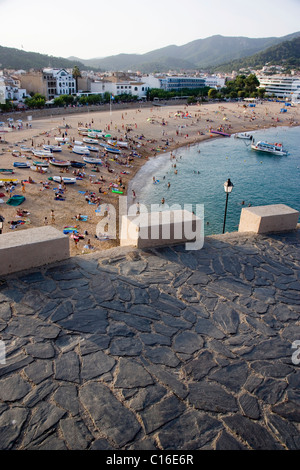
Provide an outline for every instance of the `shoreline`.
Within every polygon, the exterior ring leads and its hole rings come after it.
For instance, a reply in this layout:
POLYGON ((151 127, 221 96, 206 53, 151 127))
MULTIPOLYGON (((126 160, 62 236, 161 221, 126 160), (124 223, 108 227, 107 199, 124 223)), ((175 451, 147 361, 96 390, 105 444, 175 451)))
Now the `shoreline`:
MULTIPOLYGON (((9 144, 0 143, 0 168, 10 168, 16 159, 11 156, 12 149, 23 143, 33 142, 35 147, 40 147, 49 140, 51 144, 55 143, 54 138, 66 130, 64 124, 70 126, 67 131, 69 137, 77 140, 79 136, 77 129, 78 120, 93 124, 94 129, 104 129, 119 140, 124 137, 126 129, 132 129, 126 133, 130 137, 131 146, 141 157, 135 157, 130 168, 111 163, 114 173, 110 174, 101 166, 99 172, 109 183, 121 176, 125 188, 124 195, 128 199, 135 177, 148 160, 163 155, 168 155, 178 149, 198 144, 207 140, 225 138, 220 136, 210 134, 209 128, 217 129, 222 126, 225 132, 232 134, 276 127, 292 127, 299 126, 299 108, 295 107, 283 116, 279 113, 282 103, 264 102, 255 108, 249 108, 240 103, 206 103, 199 105, 178 105, 178 110, 182 113, 189 113, 189 117, 185 119, 174 115, 174 105, 158 107, 149 107, 108 111, 99 110, 88 113, 57 116, 32 121, 32 128, 6 133, 9 144), (123 169, 130 174, 120 174, 123 169)), ((101 250, 118 246, 118 240, 112 240, 99 242, 93 238, 97 222, 102 219, 95 216, 94 206, 88 207, 83 199, 78 196, 78 190, 95 190, 97 185, 92 183, 92 177, 78 182, 75 190, 68 185, 65 202, 52 202, 51 188, 40 193, 37 185, 26 185, 26 201, 20 207, 31 211, 30 223, 16 228, 20 230, 44 225, 44 218, 48 217, 48 223, 61 230, 67 225, 72 224, 76 213, 87 214, 90 222, 77 224, 80 231, 87 231, 95 250, 101 250), (51 208, 55 209, 55 221, 51 222, 51 208), (42 211, 40 205, 41 196, 43 198, 42 211)), ((10 231, 6 222, 15 216, 15 210, 4 203, 0 205, 0 214, 5 217, 4 233, 10 231)), ((118 196, 111 193, 104 195, 100 194, 102 206, 108 203, 113 205, 118 212, 118 196)), ((30 170, 17 168, 15 177, 20 181, 30 175, 33 179, 36 175, 30 170)), ((64 146, 63 151, 58 158, 82 160, 64 146)), ((70 243, 71 256, 82 254, 83 240, 76 246, 70 243)), ((52 167, 49 174, 39 175, 36 182, 44 182, 57 171, 52 167)), ((16 193, 21 194, 21 189, 18 184, 16 193)), ((93 170, 86 167, 88 173, 93 170)), ((105 189, 106 185, 100 185, 105 189)))

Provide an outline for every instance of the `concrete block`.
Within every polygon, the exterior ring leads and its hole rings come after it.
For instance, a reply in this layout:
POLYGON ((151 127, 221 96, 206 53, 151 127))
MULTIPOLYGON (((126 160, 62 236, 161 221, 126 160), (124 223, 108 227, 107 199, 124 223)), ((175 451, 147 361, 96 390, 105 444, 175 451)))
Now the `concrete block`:
POLYGON ((69 242, 69 238, 55 228, 50 226, 21 230, 18 232, 6 233, 0 235, 0 275, 4 275, 36 267, 63 260, 70 257, 69 242))
POLYGON ((239 226, 238 232, 249 232, 262 233, 279 232, 295 230, 296 229, 299 217, 299 212, 283 204, 276 204, 272 205, 260 206, 254 207, 242 208, 239 226))
POLYGON ((185 210, 176 210, 172 211, 166 211, 143 213, 133 216, 127 215, 122 217, 120 236, 120 246, 133 246, 142 249, 182 243, 188 243, 189 249, 198 249, 202 248, 204 239, 203 232, 203 221, 198 217, 189 211, 185 210))

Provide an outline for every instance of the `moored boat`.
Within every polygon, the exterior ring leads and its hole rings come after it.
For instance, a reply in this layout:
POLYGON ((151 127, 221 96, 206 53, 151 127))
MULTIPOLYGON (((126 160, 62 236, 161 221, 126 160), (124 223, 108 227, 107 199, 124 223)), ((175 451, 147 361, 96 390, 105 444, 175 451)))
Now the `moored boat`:
POLYGON ((36 149, 32 150, 32 152, 36 157, 45 158, 52 158, 53 154, 53 153, 47 150, 34 150, 36 149))
POLYGON ((88 145, 85 147, 89 149, 88 150, 93 152, 97 152, 99 151, 99 147, 97 147, 88 145))
POLYGON ((249 134, 245 133, 238 133, 233 136, 236 138, 237 138, 249 140, 253 140, 253 136, 249 134))
POLYGON ((260 141, 256 142, 258 143, 252 143, 250 148, 256 151, 268 153, 275 155, 286 156, 288 153, 283 147, 282 143, 271 143, 260 141))
POLYGON ((43 145, 43 149, 47 151, 54 152, 61 152, 62 150, 61 146, 57 145, 43 145))
POLYGON ((57 182, 62 183, 62 182, 66 184, 75 184, 76 182, 76 178, 68 177, 54 176, 52 177, 53 181, 57 182))
POLYGON ((108 140, 107 139, 107 143, 110 145, 115 145, 119 147, 126 148, 128 148, 128 142, 124 141, 108 140))
POLYGON ((84 137, 83 140, 84 143, 94 144, 98 144, 98 141, 95 139, 84 137))
POLYGON ((67 137, 55 137, 55 139, 56 141, 65 143, 69 142, 69 138, 67 137))
POLYGON ((100 165, 102 164, 102 160, 100 159, 95 158, 91 157, 83 157, 83 159, 86 163, 95 164, 100 164, 100 165))
POLYGON ((87 147, 83 146, 74 146, 72 150, 72 152, 80 155, 89 155, 90 153, 89 149, 87 147))
POLYGON ((34 166, 47 167, 49 167, 49 163, 47 162, 43 162, 36 161, 32 162, 34 166))
POLYGON ((30 163, 26 162, 14 162, 13 165, 14 167, 19 168, 30 168, 30 163))
POLYGON ((50 160, 50 164, 54 166, 62 167, 66 167, 71 165, 70 161, 67 161, 57 160, 53 158, 53 159, 50 160))
POLYGON ((86 163, 79 162, 75 161, 72 161, 70 162, 72 167, 77 168, 84 168, 86 165, 86 163))
POLYGON ((33 165, 29 167, 31 168, 30 169, 36 172, 43 173, 41 174, 47 173, 48 169, 48 167, 38 166, 33 165))
POLYGON ((108 147, 106 145, 105 150, 108 152, 117 154, 120 153, 120 150, 116 148, 108 147))

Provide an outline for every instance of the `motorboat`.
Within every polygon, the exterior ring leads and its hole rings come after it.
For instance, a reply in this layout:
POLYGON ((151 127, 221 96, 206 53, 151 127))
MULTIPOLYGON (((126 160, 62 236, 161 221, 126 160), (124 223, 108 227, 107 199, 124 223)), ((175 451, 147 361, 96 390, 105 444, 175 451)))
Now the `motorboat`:
POLYGON ((256 142, 258 143, 252 143, 251 145, 251 149, 262 152, 269 153, 275 155, 286 156, 288 153, 283 147, 282 143, 271 143, 260 141, 256 142))
POLYGON ((253 136, 251 134, 245 133, 238 133, 233 136, 236 138, 249 140, 253 140, 253 136))

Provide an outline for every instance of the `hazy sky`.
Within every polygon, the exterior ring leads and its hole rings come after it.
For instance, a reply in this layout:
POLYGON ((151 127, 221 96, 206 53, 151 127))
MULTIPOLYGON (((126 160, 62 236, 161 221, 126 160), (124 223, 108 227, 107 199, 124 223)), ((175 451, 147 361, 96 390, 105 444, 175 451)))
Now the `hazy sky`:
POLYGON ((268 37, 274 36, 279 37, 298 31, 300 23, 300 0, 214 0, 210 3, 206 0, 90 0, 86 1, 78 0, 52 0, 48 2, 37 0, 0 0, 0 45, 61 57, 77 56, 84 59, 107 56, 122 53, 143 53, 173 44, 182 45, 194 40, 218 34, 227 36, 268 37))

